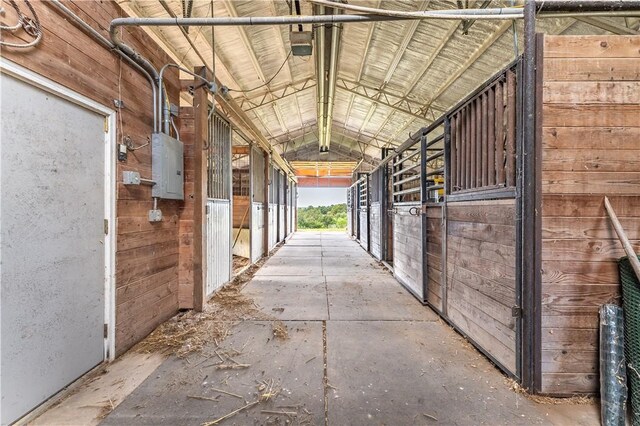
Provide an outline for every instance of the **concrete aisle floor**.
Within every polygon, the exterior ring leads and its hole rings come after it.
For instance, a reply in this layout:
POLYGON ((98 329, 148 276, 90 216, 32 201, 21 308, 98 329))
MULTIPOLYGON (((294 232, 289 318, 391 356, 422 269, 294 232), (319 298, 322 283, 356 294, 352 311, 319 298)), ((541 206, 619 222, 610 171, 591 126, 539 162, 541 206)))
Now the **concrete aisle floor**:
POLYGON ((239 425, 269 424, 404 425, 599 424, 597 405, 539 405, 511 391, 503 375, 428 308, 421 305, 401 287, 388 271, 343 233, 300 233, 296 234, 271 257, 242 291, 246 296, 253 299, 264 315, 281 320, 288 328, 288 339, 273 338, 273 321, 246 320, 237 325, 220 347, 238 350, 236 361, 250 366, 242 369, 216 370, 215 361, 195 353, 184 359, 170 357, 105 419, 104 425, 160 424, 175 425, 197 425, 217 419, 255 400, 266 391, 261 382, 283 390, 275 397, 245 409, 220 423, 239 425))

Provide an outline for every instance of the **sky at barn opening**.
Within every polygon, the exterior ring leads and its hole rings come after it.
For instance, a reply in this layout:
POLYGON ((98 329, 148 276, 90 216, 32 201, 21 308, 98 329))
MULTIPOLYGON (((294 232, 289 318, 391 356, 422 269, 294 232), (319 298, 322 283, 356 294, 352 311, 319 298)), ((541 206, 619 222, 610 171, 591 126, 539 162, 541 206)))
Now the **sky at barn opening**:
POLYGON ((337 204, 342 204, 346 203, 346 188, 298 188, 298 207, 319 206, 327 206, 337 204))

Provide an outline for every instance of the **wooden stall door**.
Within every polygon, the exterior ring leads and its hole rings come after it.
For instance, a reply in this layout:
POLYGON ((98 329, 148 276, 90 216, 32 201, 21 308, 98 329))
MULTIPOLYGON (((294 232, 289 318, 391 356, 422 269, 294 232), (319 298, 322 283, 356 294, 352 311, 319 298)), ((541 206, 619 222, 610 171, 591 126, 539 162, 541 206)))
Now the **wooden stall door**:
POLYGON ((393 220, 394 224, 393 233, 393 255, 394 275, 398 281, 402 284, 417 298, 423 303, 425 296, 423 289, 423 267, 422 244, 421 238, 422 232, 422 219, 420 215, 416 213, 420 208, 420 204, 414 205, 401 205, 394 207, 394 211, 393 220))
POLYGON ((515 225, 516 207, 514 199, 460 202, 447 204, 447 290, 447 314, 451 322, 473 341, 484 352, 506 370, 515 375, 517 371, 517 320, 512 309, 517 306, 516 287, 516 229, 515 225))

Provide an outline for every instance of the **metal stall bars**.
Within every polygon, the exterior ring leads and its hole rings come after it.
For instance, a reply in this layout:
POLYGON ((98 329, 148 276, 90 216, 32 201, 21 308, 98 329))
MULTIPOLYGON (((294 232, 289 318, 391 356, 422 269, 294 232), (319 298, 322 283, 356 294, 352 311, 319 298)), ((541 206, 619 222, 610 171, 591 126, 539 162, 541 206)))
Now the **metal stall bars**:
POLYGON ((383 213, 382 192, 384 168, 378 168, 370 173, 369 207, 369 246, 371 254, 379 260, 382 260, 382 223, 383 213))
POLYGON ((206 243, 207 251, 207 266, 206 294, 209 298, 214 291, 230 280, 232 271, 232 216, 231 185, 232 168, 231 159, 231 142, 232 138, 230 123, 215 112, 209 122, 209 133, 207 155, 207 203, 206 207, 207 215, 207 239, 206 243))
POLYGON ((264 151, 256 147, 252 147, 251 152, 251 206, 252 210, 251 215, 251 241, 251 262, 255 264, 264 254, 264 228, 265 224, 264 215, 264 210, 268 208, 267 203, 267 194, 265 194, 265 170, 266 164, 264 151))

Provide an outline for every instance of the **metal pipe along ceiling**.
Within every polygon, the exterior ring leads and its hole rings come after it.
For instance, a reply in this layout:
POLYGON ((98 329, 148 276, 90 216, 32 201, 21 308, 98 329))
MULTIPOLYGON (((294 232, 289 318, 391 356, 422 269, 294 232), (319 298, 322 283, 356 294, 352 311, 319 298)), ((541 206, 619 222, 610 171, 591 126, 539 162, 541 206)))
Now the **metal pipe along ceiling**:
MULTIPOLYGON (((317 113, 318 135, 320 150, 323 146, 324 136, 324 116, 325 94, 325 34, 326 32, 325 25, 319 25, 316 30, 315 38, 316 50, 316 65, 317 93, 316 97, 317 101, 317 113)), ((319 6, 316 8, 318 15, 324 15, 325 11, 324 6, 319 6)))
MULTIPOLYGON (((319 151, 324 152, 329 150, 331 139, 331 132, 333 109, 335 98, 337 71, 338 54, 340 42, 341 28, 340 24, 334 24, 328 27, 324 24, 317 27, 315 36, 316 56, 317 98, 317 117, 318 129, 319 151), (327 28, 330 32, 330 46, 327 52, 327 28)), ((315 10, 319 17, 325 16, 328 17, 332 16, 335 10, 331 8, 325 9, 324 5, 318 5, 315 10)))
MULTIPOLYGON (((332 33, 330 53, 330 60, 328 76, 327 101, 326 109, 325 110, 326 116, 323 121, 325 126, 324 148, 327 152, 330 146, 332 129, 332 119, 335 100, 335 94, 337 74, 338 51, 339 49, 341 34, 341 24, 337 24, 332 26, 332 33)), ((336 11, 337 13, 341 13, 340 11, 336 11)))

